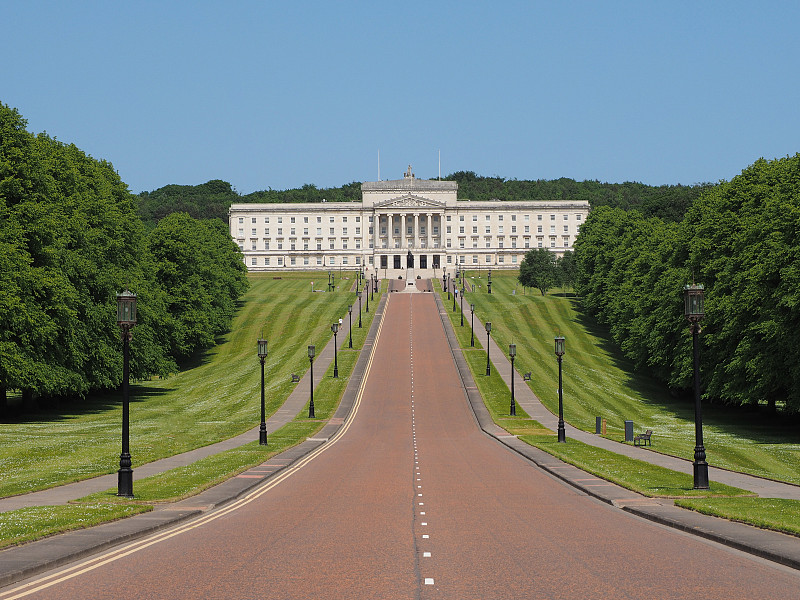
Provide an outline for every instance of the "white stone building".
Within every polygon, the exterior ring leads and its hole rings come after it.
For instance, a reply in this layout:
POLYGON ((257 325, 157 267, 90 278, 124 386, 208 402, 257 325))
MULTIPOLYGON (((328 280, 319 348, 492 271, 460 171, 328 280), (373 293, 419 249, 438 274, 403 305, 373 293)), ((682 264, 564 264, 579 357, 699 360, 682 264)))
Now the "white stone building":
POLYGON ((367 273, 376 273, 382 277, 428 277, 441 275, 441 268, 493 269, 517 268, 530 248, 547 248, 559 255, 571 248, 590 209, 587 201, 534 201, 526 202, 457 200, 457 182, 417 179, 409 169, 402 179, 362 183, 362 202, 260 204, 248 203, 233 204, 229 211, 230 233, 243 252, 246 265, 250 271, 313 270, 353 270, 363 267, 367 273))

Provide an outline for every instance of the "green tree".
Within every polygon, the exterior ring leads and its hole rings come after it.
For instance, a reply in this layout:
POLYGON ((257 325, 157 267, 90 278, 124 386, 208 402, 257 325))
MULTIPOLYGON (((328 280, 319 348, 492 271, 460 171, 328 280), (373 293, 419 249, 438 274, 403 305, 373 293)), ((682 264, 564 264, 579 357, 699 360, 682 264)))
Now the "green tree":
POLYGON ((558 280, 558 272, 555 255, 550 251, 544 248, 536 248, 527 252, 520 266, 520 272, 518 279, 523 286, 532 287, 539 289, 542 295, 546 295, 547 290, 555 286, 558 280))

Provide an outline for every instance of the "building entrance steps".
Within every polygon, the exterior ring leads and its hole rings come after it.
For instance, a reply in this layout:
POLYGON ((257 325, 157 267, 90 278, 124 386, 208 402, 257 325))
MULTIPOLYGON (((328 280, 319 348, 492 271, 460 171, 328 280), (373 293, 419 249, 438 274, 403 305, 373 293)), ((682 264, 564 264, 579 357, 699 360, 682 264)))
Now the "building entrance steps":
MULTIPOLYGON (((683 459, 608 439, 576 428, 565 422, 566 435, 581 442, 676 471, 693 474, 693 465, 691 460, 683 459)), ((800 486, 709 466, 709 476, 711 480, 750 491, 761 497, 793 499, 800 499, 800 486)), ((552 431, 557 431, 558 417, 546 408, 524 380, 522 373, 515 373, 515 401, 533 419, 552 431)), ((492 336, 489 343, 491 363, 510 388, 511 382, 511 364, 507 354, 508 348, 500 348, 492 336)), ((469 305, 464 302, 465 324, 470 317, 469 305)), ((568 419, 568 405, 569 399, 565 397, 565 420, 568 419)), ((476 311, 475 322, 484 323, 482 318, 476 311)))
MULTIPOLYGON (((62 505, 91 494, 114 488, 117 484, 117 474, 113 473, 22 495, 0 498, 0 513, 32 506, 43 506, 62 505)), ((187 465, 209 456, 235 448, 258 439, 259 433, 258 423, 253 429, 223 441, 149 463, 138 465, 134 463, 134 487, 136 479, 142 479, 175 468, 187 465)), ((308 368, 282 406, 266 420, 268 435, 290 422, 308 404, 310 397, 310 373, 308 368)), ((329 341, 322 350, 317 352, 314 362, 314 389, 321 382, 334 357, 333 343, 334 339, 332 335, 329 341)), ((339 349, 343 348, 350 330, 349 316, 345 311, 337 338, 339 349)), ((257 415, 255 402, 258 396, 258 390, 253 389, 254 415, 257 415)), ((132 440, 133 458, 135 462, 135 440, 132 440)), ((386 302, 384 296, 380 302, 386 302)), ((357 317, 353 322, 357 324, 357 317)), ((378 310, 382 311, 380 304, 378 310)))

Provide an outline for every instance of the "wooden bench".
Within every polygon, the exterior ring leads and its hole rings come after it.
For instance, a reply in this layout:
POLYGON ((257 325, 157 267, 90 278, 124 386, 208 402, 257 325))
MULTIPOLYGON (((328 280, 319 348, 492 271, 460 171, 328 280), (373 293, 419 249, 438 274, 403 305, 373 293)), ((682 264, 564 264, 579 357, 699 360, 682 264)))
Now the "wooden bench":
POLYGON ((530 381, 531 379, 531 372, 528 372, 523 375, 523 380, 526 381, 530 381))
POLYGON ((294 384, 295 383, 300 381, 300 377, 296 374, 292 374, 291 376, 291 380, 294 384))
POLYGON ((648 429, 645 433, 635 435, 634 440, 634 446, 643 445, 651 445, 651 436, 653 431, 648 429))

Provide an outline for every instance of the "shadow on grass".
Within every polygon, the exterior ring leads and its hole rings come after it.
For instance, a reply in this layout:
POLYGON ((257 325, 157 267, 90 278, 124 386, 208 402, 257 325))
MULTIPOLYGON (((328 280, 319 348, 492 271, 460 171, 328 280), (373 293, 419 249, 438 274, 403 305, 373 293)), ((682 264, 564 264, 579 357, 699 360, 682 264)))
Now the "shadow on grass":
MULTIPOLYGON (((613 340, 608 327, 597 322, 595 318, 587 314, 578 298, 571 298, 570 303, 580 326, 597 341, 597 346, 606 353, 614 366, 627 376, 625 385, 639 394, 643 402, 660 412, 685 421, 694 421, 694 402, 691 394, 674 394, 663 384, 644 373, 636 372, 632 362, 626 358, 617 344, 613 340)), ((759 443, 773 444, 782 443, 795 444, 800 443, 800 415, 786 414, 772 414, 766 411, 766 407, 728 405, 703 401, 703 424, 711 426, 724 433, 759 443)))
MULTIPOLYGON (((9 403, 9 413, 1 422, 11 424, 17 424, 66 421, 85 415, 96 414, 117 410, 122 404, 122 389, 94 393, 84 398, 39 398, 33 403, 25 403, 20 400, 9 403)), ((166 394, 167 391, 133 383, 130 387, 130 403, 145 402, 166 394)))

